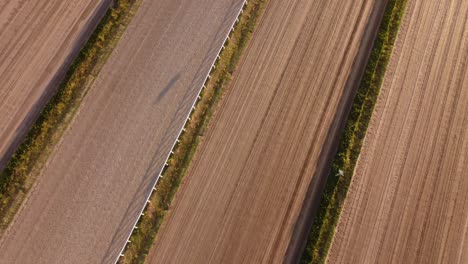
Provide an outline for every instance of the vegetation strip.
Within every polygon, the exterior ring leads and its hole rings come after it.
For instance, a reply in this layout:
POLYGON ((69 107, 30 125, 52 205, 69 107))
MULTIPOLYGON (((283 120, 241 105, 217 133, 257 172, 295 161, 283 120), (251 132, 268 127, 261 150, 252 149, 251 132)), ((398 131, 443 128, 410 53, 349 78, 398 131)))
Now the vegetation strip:
POLYGON ((113 5, 106 13, 86 44, 72 64, 56 94, 44 108, 35 124, 28 133, 25 139, 15 153, 5 169, 0 175, 0 237, 13 218, 34 182, 48 157, 52 151, 54 146, 60 139, 67 126, 72 119, 86 93, 92 85, 95 79, 123 33, 140 4, 141 0, 115 0, 113 5))
POLYGON ((343 133, 340 140, 338 152, 333 161, 331 171, 325 187, 317 214, 314 220, 308 243, 301 260, 302 264, 315 263, 324 263, 330 247, 343 203, 345 199, 362 145, 380 90, 396 37, 406 5, 407 0, 389 0, 367 67, 356 96, 343 133), (343 172, 342 176, 339 170, 343 172))
POLYGON ((198 101, 195 109, 190 116, 190 122, 186 125, 184 133, 180 136, 178 144, 174 147, 174 154, 168 159, 168 165, 162 173, 163 176, 158 183, 144 212, 130 238, 130 242, 125 249, 118 263, 143 263, 151 247, 154 242, 160 226, 169 207, 187 170, 199 144, 208 126, 215 109, 231 79, 233 73, 239 61, 241 55, 247 44, 252 32, 265 5, 266 0, 250 0, 245 6, 237 24, 229 39, 225 44, 225 48, 222 52, 214 70, 210 74, 211 78, 207 81, 198 101))

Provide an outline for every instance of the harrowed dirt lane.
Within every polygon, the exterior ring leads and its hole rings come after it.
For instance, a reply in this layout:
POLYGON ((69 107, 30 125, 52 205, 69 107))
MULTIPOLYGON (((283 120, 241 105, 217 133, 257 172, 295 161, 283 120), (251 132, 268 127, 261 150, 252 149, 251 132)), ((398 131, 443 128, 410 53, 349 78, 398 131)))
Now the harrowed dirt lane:
POLYGON ((199 0, 195 1, 175 0, 143 0, 142 4, 119 43, 86 96, 77 115, 49 160, 14 221, 0 241, 0 263, 49 263, 113 263, 117 258, 163 165, 214 60, 242 5, 243 0, 199 0))
POLYGON ((310 225, 310 211, 320 198, 320 192, 328 170, 328 164, 336 146, 337 137, 356 89, 385 6, 386 1, 362 0, 351 1, 331 0, 270 0, 242 60, 225 97, 179 191, 172 208, 165 220, 148 258, 147 263, 277 263, 297 261, 302 251, 310 225))

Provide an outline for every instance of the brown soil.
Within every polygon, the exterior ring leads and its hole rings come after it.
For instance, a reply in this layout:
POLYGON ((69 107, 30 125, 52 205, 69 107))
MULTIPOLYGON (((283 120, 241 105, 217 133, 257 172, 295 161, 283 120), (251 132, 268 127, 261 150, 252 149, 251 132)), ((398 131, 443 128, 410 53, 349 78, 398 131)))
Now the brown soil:
POLYGON ((1 1, 0 6, 0 170, 4 167, 45 104, 54 92, 69 66, 92 32, 109 5, 110 0, 85 0, 81 1, 63 0, 38 0, 34 1, 1 1))
POLYGON ((414 0, 408 2, 407 10, 390 63, 365 142, 340 220, 328 260, 329 263, 468 263, 468 70, 468 0, 414 0))
POLYGON ((185 181, 181 186, 171 211, 162 226, 153 248, 148 257, 148 263, 276 263, 297 261, 299 249, 305 241, 306 227, 304 219, 309 219, 311 206, 303 206, 310 201, 318 201, 321 183, 334 148, 334 144, 360 77, 384 6, 384 1, 270 0, 230 87, 191 167, 185 181))
POLYGON ((29 194, 18 214, 0 241, 0 263, 113 263, 124 245, 155 181, 185 120, 224 39, 242 4, 242 0, 201 0, 195 1, 173 0, 144 0, 117 46, 84 99, 80 108, 29 194))

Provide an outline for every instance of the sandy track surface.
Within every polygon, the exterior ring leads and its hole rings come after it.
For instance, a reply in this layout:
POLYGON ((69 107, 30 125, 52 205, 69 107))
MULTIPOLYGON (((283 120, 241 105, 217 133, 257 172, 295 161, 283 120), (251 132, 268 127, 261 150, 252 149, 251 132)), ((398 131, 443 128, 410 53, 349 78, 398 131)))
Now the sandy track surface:
POLYGON ((364 29, 375 32, 367 23, 373 13, 371 25, 378 25, 383 9, 383 1, 295 0, 270 0, 226 96, 181 188, 148 258, 148 263, 274 263, 289 262, 297 258, 304 241, 308 225, 303 223, 309 216, 311 207, 306 205, 310 200, 318 201, 322 176, 326 174, 325 166, 332 151, 338 128, 343 120, 343 115, 353 93, 357 77, 361 71, 372 40, 364 29))
POLYGON ((329 257, 328 263, 468 263, 468 69, 468 0, 410 0, 409 4, 384 83, 360 158, 341 217, 329 257))
POLYGON ((95 27, 97 23, 107 8, 110 1, 106 0, 84 0, 80 1, 64 0, 1 0, 0 5, 0 169, 4 167, 12 153, 36 118, 38 114, 57 86, 59 81, 63 78, 65 72, 95 27))
POLYGON ((183 124, 224 39, 242 4, 242 0, 205 0, 195 1, 173 0, 145 0, 83 102, 79 112, 46 166, 16 218, 0 241, 0 263, 111 263, 116 259, 127 238, 153 184, 183 124))

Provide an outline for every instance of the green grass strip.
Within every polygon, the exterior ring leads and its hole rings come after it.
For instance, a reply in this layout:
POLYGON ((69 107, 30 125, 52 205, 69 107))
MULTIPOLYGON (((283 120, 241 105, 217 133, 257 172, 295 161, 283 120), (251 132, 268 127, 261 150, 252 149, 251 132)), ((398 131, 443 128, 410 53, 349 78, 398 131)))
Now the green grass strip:
POLYGON ((406 5, 407 0, 390 0, 387 5, 383 19, 379 29, 378 35, 374 43, 373 49, 362 80, 353 103, 345 128, 340 140, 338 152, 334 159, 330 173, 323 193, 318 211, 313 223, 309 239, 301 260, 302 264, 317 263, 325 263, 343 203, 345 199, 362 145, 381 87, 388 63, 390 59, 397 34, 406 5), (335 176, 341 168, 345 176, 339 177, 335 176))
POLYGON ((86 44, 72 64, 58 90, 40 114, 37 121, 28 132, 23 142, 18 148, 4 170, 0 175, 0 236, 5 231, 37 177, 45 162, 76 112, 80 103, 107 59, 139 6, 140 0, 115 0, 113 5, 106 13, 86 44))
POLYGON ((207 128, 218 103, 222 97, 223 93, 230 81, 233 73, 257 23, 258 19, 264 8, 266 0, 250 0, 244 8, 244 11, 240 17, 233 33, 231 33, 230 39, 222 52, 214 70, 197 104, 196 109, 191 115, 191 120, 185 128, 186 129, 179 139, 180 140, 168 162, 169 166, 164 170, 163 175, 151 197, 150 202, 145 209, 144 214, 140 219, 136 229, 133 232, 129 243, 124 251, 124 256, 120 258, 119 263, 143 263, 151 247, 155 241, 159 228, 165 216, 183 178, 185 175, 198 146, 207 128))

